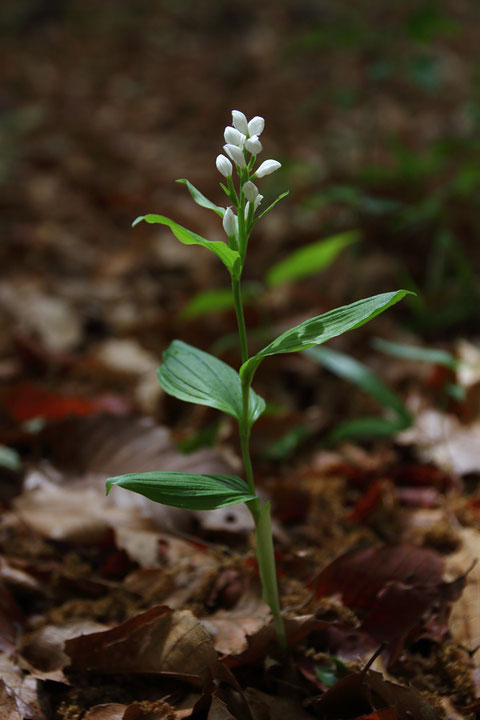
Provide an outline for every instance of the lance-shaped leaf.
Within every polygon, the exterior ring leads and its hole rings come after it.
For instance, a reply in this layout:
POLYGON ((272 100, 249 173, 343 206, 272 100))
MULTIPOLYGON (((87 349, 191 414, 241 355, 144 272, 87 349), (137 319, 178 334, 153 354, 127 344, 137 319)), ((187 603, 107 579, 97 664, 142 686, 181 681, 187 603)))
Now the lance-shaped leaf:
POLYGON ((324 269, 330 265, 344 248, 360 239, 360 232, 352 230, 316 242, 296 250, 287 257, 270 268, 266 277, 267 284, 272 287, 285 283, 296 281, 300 278, 311 275, 324 269))
POLYGON ((177 182, 186 185, 194 201, 200 206, 209 209, 213 211, 219 216, 220 216, 222 219, 225 213, 225 208, 216 205, 202 194, 191 182, 186 179, 177 179, 177 182))
POLYGON ((243 364, 240 370, 240 376, 245 383, 250 383, 254 373, 263 358, 271 355, 294 352, 307 349, 316 345, 321 344, 345 332, 356 328, 366 323, 399 301, 407 294, 413 294, 406 290, 401 290, 393 292, 380 294, 369 298, 363 299, 349 305, 337 308, 322 315, 311 318, 285 332, 243 364))
POLYGON ((235 504, 254 500, 256 496, 251 493, 246 483, 238 476, 189 474, 178 472, 160 472, 135 473, 109 478, 106 483, 107 495, 114 485, 136 492, 158 503, 184 509, 195 510, 212 510, 235 504))
MULTIPOLYGON (((243 404, 241 383, 239 375, 236 371, 224 362, 205 352, 178 340, 174 340, 163 354, 163 361, 158 370, 158 379, 165 392, 179 399, 198 404, 205 405, 218 409, 231 415, 241 422, 243 415, 243 404)), ((248 427, 250 427, 265 409, 265 401, 250 388, 249 400, 248 427)))
POLYGON ((210 241, 195 233, 187 229, 170 219, 164 216, 155 214, 149 214, 139 217, 134 221, 133 226, 142 221, 152 224, 160 224, 168 226, 179 241, 187 245, 200 245, 210 250, 216 254, 225 265, 229 271, 234 276, 238 276, 241 265, 241 261, 239 253, 231 248, 225 243, 221 241, 210 241))

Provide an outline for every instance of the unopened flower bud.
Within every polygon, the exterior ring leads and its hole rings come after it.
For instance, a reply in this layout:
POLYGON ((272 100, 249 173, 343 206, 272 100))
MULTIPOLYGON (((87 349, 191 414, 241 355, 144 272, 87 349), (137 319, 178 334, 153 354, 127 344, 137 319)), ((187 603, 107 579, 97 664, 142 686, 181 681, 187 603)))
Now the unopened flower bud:
POLYGON ((254 176, 260 178, 270 174, 277 170, 281 167, 281 163, 277 161, 272 159, 268 159, 263 162, 256 171, 254 176))
POLYGON ((226 233, 229 238, 236 235, 237 229, 237 218, 231 207, 228 207, 224 215, 222 223, 224 229, 226 233))
POLYGON ((223 176, 227 178, 232 175, 233 167, 229 159, 221 154, 216 157, 216 166, 218 170, 223 176))
POLYGON ((254 134, 255 135, 259 136, 262 132, 265 126, 265 121, 263 117, 259 116, 255 116, 255 117, 251 119, 248 123, 248 133, 251 138, 254 134))
POLYGON ((254 202, 259 193, 258 189, 253 182, 247 181, 243 186, 243 190, 246 198, 250 201, 254 202))
POLYGON ((254 210, 256 211, 258 208, 264 196, 260 194, 258 194, 254 202, 254 210))
POLYGON ((224 145, 224 149, 227 154, 235 164, 241 168, 246 168, 246 163, 245 158, 242 149, 235 145, 231 144, 224 145))
POLYGON ((241 147, 243 147, 246 137, 245 135, 235 128, 230 126, 226 126, 224 133, 225 142, 228 144, 232 144, 241 147))
POLYGON ((249 219, 248 218, 249 211, 250 207, 250 203, 248 200, 246 204, 245 203, 244 214, 245 220, 249 219))
POLYGON ((248 133, 248 123, 245 114, 237 110, 232 110, 232 120, 234 127, 246 136, 248 133))
POLYGON ((248 151, 255 156, 262 151, 263 147, 257 135, 253 135, 245 141, 245 146, 248 151))

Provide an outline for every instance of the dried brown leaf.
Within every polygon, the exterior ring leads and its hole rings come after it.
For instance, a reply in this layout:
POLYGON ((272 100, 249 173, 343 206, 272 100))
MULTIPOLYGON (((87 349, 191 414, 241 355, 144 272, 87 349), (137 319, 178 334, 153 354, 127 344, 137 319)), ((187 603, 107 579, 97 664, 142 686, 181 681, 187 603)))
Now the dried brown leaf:
POLYGON ((129 673, 168 674, 187 679, 195 684, 200 684, 206 668, 217 662, 217 656, 209 636, 196 618, 188 610, 174 611, 164 605, 150 609, 109 630, 75 638, 65 642, 65 649, 74 669, 80 671, 93 671, 118 674, 129 673))

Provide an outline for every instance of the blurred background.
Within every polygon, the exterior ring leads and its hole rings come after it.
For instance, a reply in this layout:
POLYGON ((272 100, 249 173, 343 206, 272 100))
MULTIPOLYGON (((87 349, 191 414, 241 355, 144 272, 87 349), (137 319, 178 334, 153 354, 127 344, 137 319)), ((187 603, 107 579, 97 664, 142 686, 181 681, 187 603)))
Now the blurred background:
MULTIPOLYGON (((227 2, 223 0, 15 0, 1 6, 2 82, 0 91, 1 183, 0 376, 3 384, 37 381, 50 388, 79 392, 125 391, 125 378, 134 378, 134 404, 144 412, 158 411, 154 367, 167 343, 177 336, 238 364, 238 354, 230 339, 236 323, 225 297, 207 295, 213 289, 229 288, 223 267, 208 251, 179 244, 165 227, 141 225, 131 230, 132 219, 149 211, 165 214, 209 239, 225 239, 218 217, 195 205, 177 178, 188 178, 214 202, 224 203, 215 162, 232 109, 266 117, 263 157, 281 160, 282 170, 262 181, 265 204, 287 188, 290 194, 256 227, 246 271, 249 328, 261 338, 273 326, 284 326, 367 295, 403 287, 418 293, 376 323, 375 333, 448 348, 456 338, 477 336, 479 315, 480 65, 479 47, 480 5, 474 0, 362 0, 278 0, 227 2), (299 247, 354 231, 322 271, 276 281, 268 271, 299 247)), ((297 388, 300 407, 309 406, 313 387, 308 382, 297 388)), ((353 334, 337 347, 361 350, 362 334, 353 334)), ((287 381, 295 360, 276 360, 287 381)), ((163 420, 175 419, 175 409, 161 411, 163 420)), ((29 407, 15 419, 29 419, 34 411, 29 407)))

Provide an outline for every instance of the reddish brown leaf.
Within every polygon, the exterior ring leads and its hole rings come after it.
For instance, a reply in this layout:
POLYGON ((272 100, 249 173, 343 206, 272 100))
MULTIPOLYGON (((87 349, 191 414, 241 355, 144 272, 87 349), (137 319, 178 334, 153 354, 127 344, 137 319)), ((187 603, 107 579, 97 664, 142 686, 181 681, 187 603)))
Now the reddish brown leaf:
POLYGON ((362 522, 380 505, 384 490, 384 483, 380 481, 372 483, 365 494, 359 498, 352 512, 349 514, 348 519, 353 522, 362 522))
POLYGON ((366 715, 362 715, 354 720, 400 720, 400 716, 395 708, 385 708, 379 711, 366 715))
POLYGON ((351 550, 335 560, 321 572, 316 581, 316 594, 318 598, 338 592, 342 594, 344 603, 350 607, 370 609, 379 591, 392 581, 397 581, 413 586, 419 585, 424 586, 438 585, 441 581, 443 566, 443 558, 435 551, 410 545, 401 545, 392 547, 387 546, 351 550))
POLYGON ((22 423, 37 417, 41 417, 47 420, 58 420, 62 418, 74 416, 84 416, 102 412, 123 413, 128 412, 128 408, 123 400, 116 396, 106 395, 100 395, 94 398, 87 398, 82 396, 64 395, 54 392, 30 382, 24 382, 9 388, 2 394, 2 403, 12 418, 18 423, 22 423))

